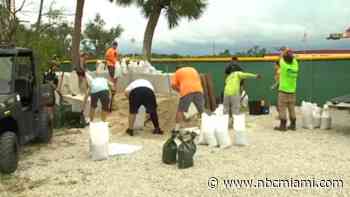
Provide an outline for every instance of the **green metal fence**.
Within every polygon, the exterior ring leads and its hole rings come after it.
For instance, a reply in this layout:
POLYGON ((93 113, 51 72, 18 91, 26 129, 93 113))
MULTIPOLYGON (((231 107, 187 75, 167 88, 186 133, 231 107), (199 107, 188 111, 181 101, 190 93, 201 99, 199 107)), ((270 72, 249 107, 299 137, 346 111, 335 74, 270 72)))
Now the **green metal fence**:
MULTIPOLYGON (((297 92, 298 104, 303 100, 316 102, 319 104, 323 104, 331 98, 347 94, 350 94, 350 60, 331 60, 327 61, 323 60, 319 61, 300 61, 300 69, 297 92)), ((258 73, 262 75, 263 79, 259 80, 252 79, 246 80, 245 85, 250 99, 260 99, 264 98, 268 99, 271 103, 275 104, 276 100, 276 91, 272 91, 269 87, 273 84, 274 66, 273 62, 242 62, 241 64, 244 70, 248 72, 258 73)), ((224 82, 224 69, 227 63, 223 62, 190 62, 185 63, 194 67, 203 73, 210 73, 213 77, 216 96, 220 94, 223 90, 224 82)), ((181 63, 154 63, 154 66, 158 69, 165 71, 174 71, 176 66, 181 63)))

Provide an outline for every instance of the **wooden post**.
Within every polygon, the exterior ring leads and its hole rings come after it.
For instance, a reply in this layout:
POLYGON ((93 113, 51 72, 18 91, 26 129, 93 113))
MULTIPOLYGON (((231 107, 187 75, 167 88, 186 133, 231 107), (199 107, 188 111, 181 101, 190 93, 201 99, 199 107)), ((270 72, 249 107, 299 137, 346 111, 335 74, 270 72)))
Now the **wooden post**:
POLYGON ((217 107, 216 104, 216 99, 214 89, 214 87, 211 74, 207 74, 206 77, 207 86, 208 92, 209 101, 210 105, 210 109, 211 111, 215 111, 216 107, 217 107))
POLYGON ((200 76, 203 89, 203 94, 205 102, 205 108, 210 109, 210 107, 211 109, 210 104, 207 85, 206 74, 201 74, 200 76))

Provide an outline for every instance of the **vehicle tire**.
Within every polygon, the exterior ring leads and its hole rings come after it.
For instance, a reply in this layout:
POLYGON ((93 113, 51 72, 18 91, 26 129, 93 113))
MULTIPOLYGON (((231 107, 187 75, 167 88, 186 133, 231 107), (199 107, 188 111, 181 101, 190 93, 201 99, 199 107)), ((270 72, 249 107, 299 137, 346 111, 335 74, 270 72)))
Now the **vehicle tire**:
POLYGON ((53 130, 53 126, 52 121, 50 117, 48 112, 41 112, 39 116, 38 129, 38 138, 39 142, 44 143, 48 143, 51 141, 53 130))
POLYGON ((17 170, 18 162, 18 155, 19 155, 17 135, 13 132, 4 132, 0 137, 0 172, 8 174, 12 173, 17 170))

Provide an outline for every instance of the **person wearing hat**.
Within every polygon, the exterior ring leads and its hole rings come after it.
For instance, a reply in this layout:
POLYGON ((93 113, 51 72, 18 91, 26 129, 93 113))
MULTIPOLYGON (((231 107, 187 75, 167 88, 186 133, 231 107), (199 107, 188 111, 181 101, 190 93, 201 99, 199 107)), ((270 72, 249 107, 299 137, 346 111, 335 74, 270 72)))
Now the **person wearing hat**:
POLYGON ((225 80, 226 78, 226 77, 232 73, 232 71, 243 71, 243 70, 239 64, 238 57, 234 56, 232 56, 231 59, 230 63, 225 67, 225 80))
MULTIPOLYGON (((119 55, 117 47, 118 47, 118 43, 115 39, 112 43, 112 47, 108 48, 105 55, 106 64, 109 72, 110 79, 113 84, 112 91, 112 98, 111 100, 112 102, 116 91, 117 81, 118 80, 116 76, 115 75, 116 64, 119 60, 119 55)), ((112 104, 110 104, 110 112, 112 109, 112 104)))
POLYGON ((299 70, 299 66, 298 62, 294 56, 293 51, 287 48, 283 52, 281 56, 279 64, 280 66, 279 86, 278 91, 279 89, 278 96, 278 108, 280 122, 280 126, 273 128, 279 131, 296 130, 296 116, 295 112, 296 94, 298 74, 299 70), (290 124, 287 128, 287 109, 288 109, 290 121, 290 124))

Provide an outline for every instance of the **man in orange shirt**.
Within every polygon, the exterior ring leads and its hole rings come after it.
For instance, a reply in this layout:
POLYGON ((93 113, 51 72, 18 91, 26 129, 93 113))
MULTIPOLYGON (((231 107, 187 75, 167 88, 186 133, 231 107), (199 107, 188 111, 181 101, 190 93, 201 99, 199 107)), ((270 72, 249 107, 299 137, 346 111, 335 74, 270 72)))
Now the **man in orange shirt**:
POLYGON ((174 75, 171 81, 172 88, 176 91, 180 93, 180 99, 176 116, 176 123, 175 130, 180 130, 180 124, 183 120, 183 113, 188 111, 191 101, 196 105, 197 111, 201 114, 204 110, 204 103, 203 90, 199 73, 198 74, 197 70, 191 67, 177 67, 174 75))
POLYGON ((111 82, 113 83, 112 92, 112 96, 110 106, 110 111, 112 111, 112 103, 117 87, 116 89, 117 83, 117 78, 115 75, 115 69, 117 61, 119 61, 119 56, 118 51, 117 49, 118 45, 117 41, 113 41, 112 46, 112 47, 107 50, 105 56, 106 63, 109 73, 111 82))
POLYGON ((111 79, 115 80, 115 66, 117 62, 118 60, 119 62, 119 57, 117 47, 118 47, 118 43, 115 41, 113 41, 112 46, 113 47, 108 48, 105 55, 106 64, 108 68, 108 69, 111 79))

